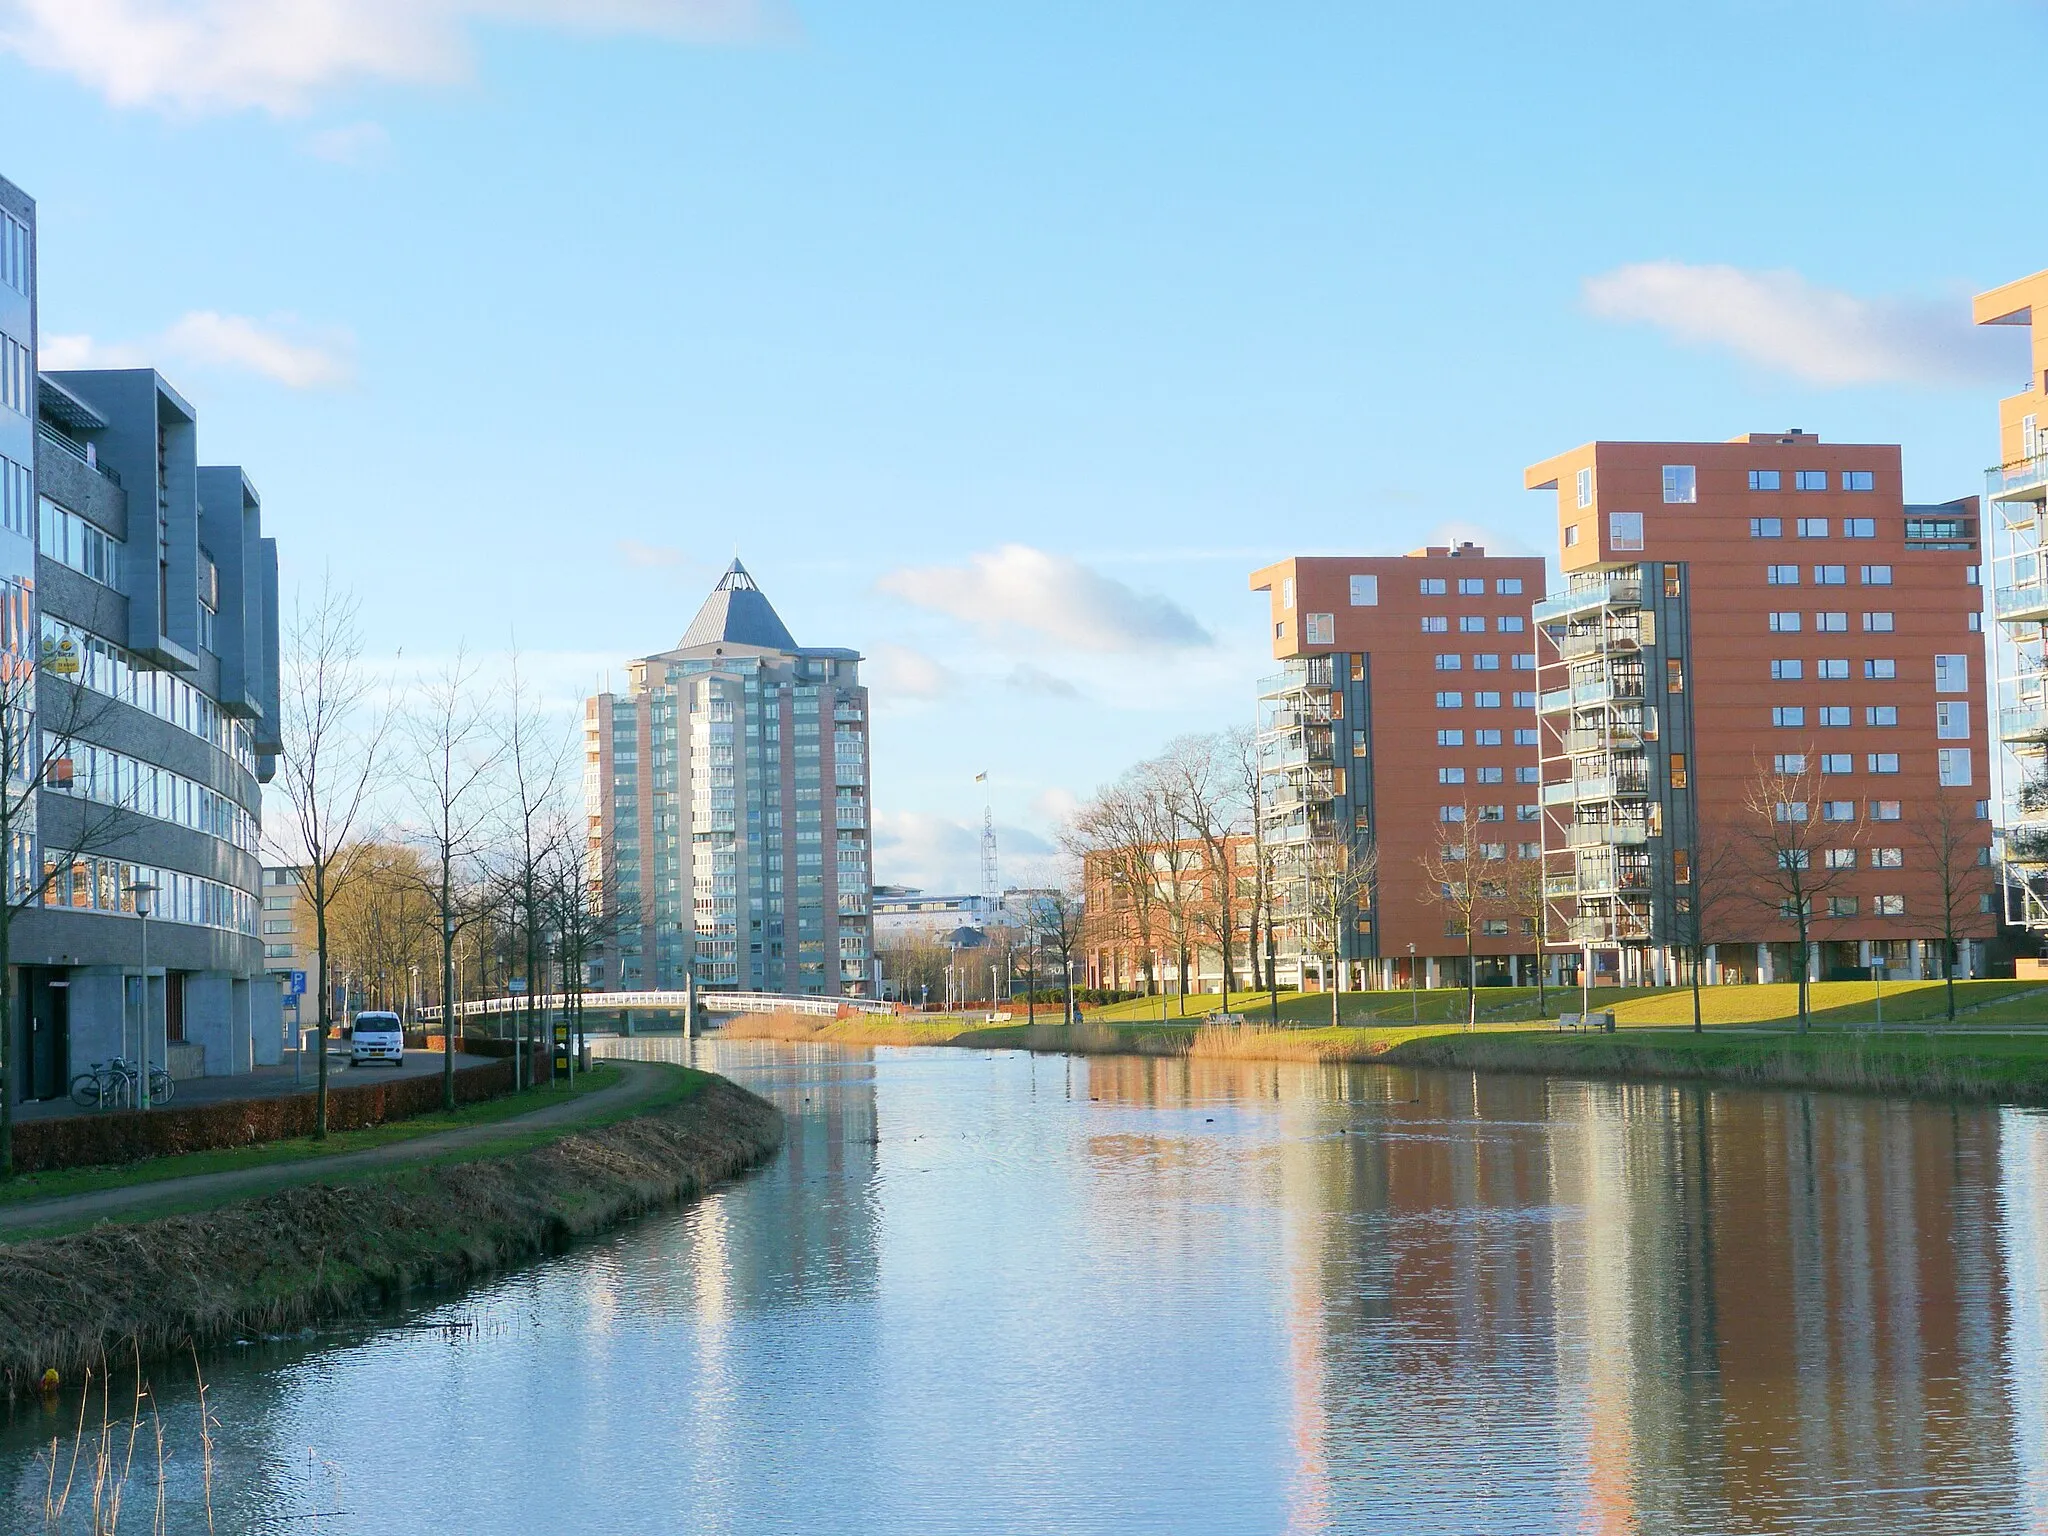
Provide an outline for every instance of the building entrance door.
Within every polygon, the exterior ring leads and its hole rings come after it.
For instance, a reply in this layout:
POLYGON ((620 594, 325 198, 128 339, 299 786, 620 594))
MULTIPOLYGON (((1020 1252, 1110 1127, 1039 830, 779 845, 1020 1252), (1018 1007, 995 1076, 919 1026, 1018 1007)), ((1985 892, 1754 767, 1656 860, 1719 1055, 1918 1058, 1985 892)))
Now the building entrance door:
POLYGON ((25 972, 19 1005, 21 1012, 21 1034, 18 1060, 23 1064, 19 1080, 22 1097, 27 1100, 59 1099, 67 1092, 69 1075, 68 982, 62 972, 29 968, 25 972))

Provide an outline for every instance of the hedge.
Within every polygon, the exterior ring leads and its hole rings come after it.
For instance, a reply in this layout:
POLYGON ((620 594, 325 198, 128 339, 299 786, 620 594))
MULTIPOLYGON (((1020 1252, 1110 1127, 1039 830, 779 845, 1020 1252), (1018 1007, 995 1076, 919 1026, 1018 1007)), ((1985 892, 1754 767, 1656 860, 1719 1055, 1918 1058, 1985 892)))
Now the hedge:
MULTIPOLYGON (((132 1162, 146 1158, 225 1148, 309 1135, 315 1129, 316 1095, 305 1092, 164 1109, 87 1112, 54 1119, 17 1122, 13 1131, 14 1164, 19 1172, 132 1162)), ((442 1076, 436 1072, 383 1083, 329 1087, 329 1129, 352 1130, 438 1111, 442 1103, 442 1076)), ((500 1097, 512 1090, 512 1062, 502 1060, 458 1070, 453 1083, 458 1104, 500 1097)))

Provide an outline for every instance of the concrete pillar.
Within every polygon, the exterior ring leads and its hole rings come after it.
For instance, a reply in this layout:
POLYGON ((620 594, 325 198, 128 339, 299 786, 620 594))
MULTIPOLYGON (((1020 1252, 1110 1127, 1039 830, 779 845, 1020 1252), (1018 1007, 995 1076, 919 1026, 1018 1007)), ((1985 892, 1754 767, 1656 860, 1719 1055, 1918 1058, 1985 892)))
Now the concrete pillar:
POLYGON ((126 996, 121 969, 115 966, 77 967, 67 972, 70 985, 68 998, 70 1075, 88 1070, 93 1063, 132 1054, 132 1047, 125 1043, 123 1006, 126 996))
POLYGON ((1424 959, 1425 976, 1424 983, 1425 988, 1435 989, 1441 985, 1441 969, 1439 960, 1434 956, 1424 959))
POLYGON ((190 972, 184 977, 184 1033, 186 1042, 199 1045, 204 1053, 204 1076, 232 1076, 238 1069, 234 1056, 232 1018, 232 979, 224 971, 190 972))
POLYGON ((269 1066, 282 1064, 287 1031, 281 981, 275 975, 254 977, 249 984, 251 1059, 256 1066, 269 1066))

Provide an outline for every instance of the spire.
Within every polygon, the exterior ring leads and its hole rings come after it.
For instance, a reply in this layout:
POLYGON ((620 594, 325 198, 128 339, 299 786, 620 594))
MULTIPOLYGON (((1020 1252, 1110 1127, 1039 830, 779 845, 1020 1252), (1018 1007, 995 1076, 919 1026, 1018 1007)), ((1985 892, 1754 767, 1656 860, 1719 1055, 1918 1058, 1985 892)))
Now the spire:
POLYGON ((678 646, 679 650, 704 645, 735 644, 773 650, 796 651, 796 642, 740 560, 736 556, 689 626, 678 646))

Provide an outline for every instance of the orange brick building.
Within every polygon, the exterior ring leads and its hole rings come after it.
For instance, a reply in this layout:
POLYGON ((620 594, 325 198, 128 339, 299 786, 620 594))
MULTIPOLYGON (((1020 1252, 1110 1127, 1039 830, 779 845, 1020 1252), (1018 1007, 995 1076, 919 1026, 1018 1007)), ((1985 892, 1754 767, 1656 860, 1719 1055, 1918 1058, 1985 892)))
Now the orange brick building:
POLYGON ((1257 867, 1258 847, 1255 837, 1245 833, 1222 839, 1221 865, 1206 845, 1192 840, 1133 849, 1092 851, 1082 860, 1086 913, 1083 929, 1086 979, 1090 987, 1124 991, 1144 991, 1148 976, 1155 990, 1177 993, 1183 989, 1182 963, 1187 992, 1223 991, 1224 947, 1221 940, 1226 924, 1231 935, 1229 991, 1249 989, 1259 971, 1251 953, 1265 922, 1257 867), (1132 890, 1135 879, 1147 882, 1142 894, 1132 890), (1224 900, 1224 880, 1229 880, 1228 900, 1224 900))
POLYGON ((1552 946, 1595 951, 1597 969, 1630 981, 1674 981, 1711 848, 1719 894, 1708 971, 1715 980, 1790 980, 1795 934, 1765 861, 1798 856, 1814 870, 1811 970, 1818 976, 1881 963, 1911 976, 1940 974, 1944 913, 1967 901, 1958 974, 1979 973, 1982 941, 1995 931, 1977 499, 1927 506, 1905 504, 1898 446, 1829 444, 1798 430, 1711 443, 1591 443, 1528 469, 1526 486, 1556 492, 1566 590, 1535 609, 1543 634, 1544 838, 1552 946), (1814 829, 1810 851, 1758 854, 1772 822, 1814 829), (1756 812, 1766 773, 1780 787, 1774 815, 1756 812), (1962 847, 1935 851, 1943 809, 1962 847))
POLYGON ((1451 843, 1470 851, 1477 866, 1474 889, 1507 890, 1516 867, 1534 868, 1541 855, 1535 640, 1529 610, 1545 579, 1539 558, 1491 556, 1474 544, 1421 549, 1405 556, 1292 558, 1254 572, 1250 586, 1269 595, 1273 651, 1285 666, 1259 688, 1263 833, 1273 868, 1282 980, 1299 980, 1316 968, 1299 921, 1313 867, 1334 846, 1372 847, 1378 871, 1346 925, 1337 985, 1399 986, 1415 972, 1426 986, 1463 980, 1468 915, 1481 979, 1531 980, 1542 949, 1535 915, 1505 896, 1467 914, 1450 908, 1425 866, 1451 843))

